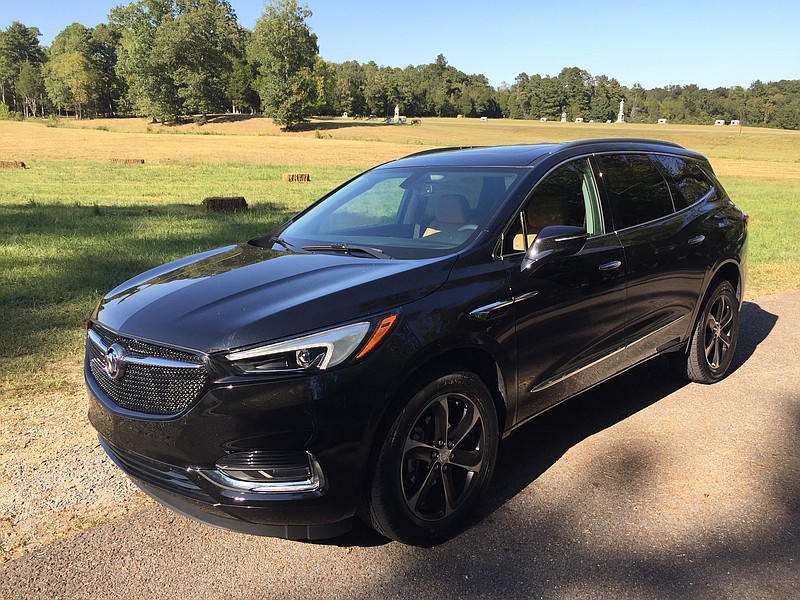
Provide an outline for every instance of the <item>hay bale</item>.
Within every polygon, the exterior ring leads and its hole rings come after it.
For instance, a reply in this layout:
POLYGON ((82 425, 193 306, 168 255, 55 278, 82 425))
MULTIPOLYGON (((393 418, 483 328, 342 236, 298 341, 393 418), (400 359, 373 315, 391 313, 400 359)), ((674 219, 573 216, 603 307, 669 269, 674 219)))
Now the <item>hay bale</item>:
POLYGON ((283 175, 283 182, 310 182, 310 174, 306 173, 287 173, 283 175))
POLYGON ((0 161, 0 168, 9 169, 17 168, 26 169, 27 167, 24 162, 20 161, 0 161))
POLYGON ((144 164, 146 160, 142 159, 118 158, 112 158, 110 162, 117 164, 144 164))
POLYGON ((247 203, 244 197, 239 196, 237 197, 208 197, 203 200, 203 205, 207 211, 218 212, 235 212, 249 209, 247 203))

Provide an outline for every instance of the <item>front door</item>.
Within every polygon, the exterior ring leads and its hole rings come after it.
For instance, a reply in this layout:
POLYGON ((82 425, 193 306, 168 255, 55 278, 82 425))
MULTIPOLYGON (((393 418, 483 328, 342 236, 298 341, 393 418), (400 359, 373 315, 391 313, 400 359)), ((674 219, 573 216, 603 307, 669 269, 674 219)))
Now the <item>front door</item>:
POLYGON ((551 171, 536 187, 520 213, 518 221, 504 236, 509 268, 509 284, 512 292, 517 345, 518 403, 516 422, 520 422, 616 372, 614 358, 624 344, 626 266, 622 247, 613 231, 606 234, 594 177, 587 158, 569 161, 551 171), (523 250, 532 244, 538 231, 546 225, 571 225, 586 228, 589 237, 583 249, 575 255, 557 258, 528 270, 522 270, 523 250))

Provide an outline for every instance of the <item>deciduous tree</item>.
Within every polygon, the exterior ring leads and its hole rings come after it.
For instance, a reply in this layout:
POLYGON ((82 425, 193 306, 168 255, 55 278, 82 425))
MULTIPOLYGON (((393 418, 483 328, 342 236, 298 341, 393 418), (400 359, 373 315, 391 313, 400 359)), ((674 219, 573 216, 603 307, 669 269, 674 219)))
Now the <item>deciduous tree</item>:
POLYGON ((22 98, 23 104, 23 110, 25 118, 37 115, 37 107, 42 109, 45 91, 44 82, 40 65, 26 61, 21 68, 16 87, 18 95, 22 98))
POLYGON ((53 104, 60 109, 73 110, 77 120, 83 118, 88 109, 96 109, 100 88, 100 77, 97 67, 92 61, 91 36, 90 31, 81 24, 73 23, 55 37, 49 51, 49 60, 46 65, 44 81, 48 96, 53 104))
POLYGON ((263 15, 256 22, 250 50, 252 56, 259 65, 256 85, 263 111, 286 130, 290 130, 311 116, 316 99, 313 72, 316 57, 318 53, 317 36, 312 33, 306 21, 313 13, 305 6, 299 6, 295 0, 274 0, 265 7, 263 15))

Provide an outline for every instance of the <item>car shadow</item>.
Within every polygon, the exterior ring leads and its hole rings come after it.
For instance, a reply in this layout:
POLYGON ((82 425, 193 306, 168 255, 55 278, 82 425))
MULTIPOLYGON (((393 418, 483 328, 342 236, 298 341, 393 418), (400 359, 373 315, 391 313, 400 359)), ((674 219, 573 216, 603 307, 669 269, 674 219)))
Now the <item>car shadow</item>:
MULTIPOLYGON (((471 526, 486 519, 530 485, 561 458, 570 449, 590 437, 626 419, 689 384, 671 368, 666 356, 649 361, 615 377, 548 410, 521 427, 501 442, 497 464, 491 487, 471 526)), ((744 302, 741 313, 740 335, 732 367, 733 372, 744 364, 768 336, 779 318, 751 302, 744 302)), ((388 543, 387 539, 374 532, 357 520, 354 529, 346 535, 321 542, 342 546, 372 547, 388 543)))
MULTIPOLYGON (((492 487, 487 497, 483 516, 490 514, 527 487, 556 462, 567 451, 587 438, 624 420, 684 387, 688 383, 673 371, 666 357, 660 357, 640 365, 545 412, 521 427, 501 443, 497 466, 492 487)), ((741 310, 740 333, 730 373, 734 372, 745 363, 774 328, 778 317, 762 309, 755 303, 745 302, 741 310)))
POLYGON ((777 315, 764 311, 759 305, 752 302, 744 302, 740 315, 740 328, 736 351, 730 368, 729 375, 735 372, 748 360, 773 329, 778 319, 777 315))

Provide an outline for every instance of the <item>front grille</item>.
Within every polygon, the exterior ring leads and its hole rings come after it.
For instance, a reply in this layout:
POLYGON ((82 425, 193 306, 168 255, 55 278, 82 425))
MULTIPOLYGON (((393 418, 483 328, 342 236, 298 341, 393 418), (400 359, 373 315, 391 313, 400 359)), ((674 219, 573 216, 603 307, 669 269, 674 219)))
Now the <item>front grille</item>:
POLYGON ((106 349, 115 343, 123 348, 125 356, 130 357, 131 361, 126 361, 123 375, 116 379, 111 377, 105 367, 105 350, 87 337, 87 354, 90 372, 99 386, 114 403, 127 410, 154 415, 172 415, 182 412, 195 401, 206 382, 207 374, 202 357, 194 354, 125 337, 94 327, 93 332, 106 349), (182 363, 187 366, 174 366, 168 363, 182 363))

